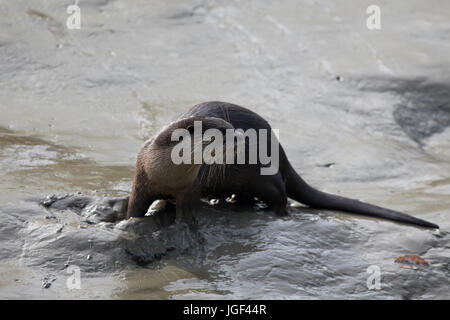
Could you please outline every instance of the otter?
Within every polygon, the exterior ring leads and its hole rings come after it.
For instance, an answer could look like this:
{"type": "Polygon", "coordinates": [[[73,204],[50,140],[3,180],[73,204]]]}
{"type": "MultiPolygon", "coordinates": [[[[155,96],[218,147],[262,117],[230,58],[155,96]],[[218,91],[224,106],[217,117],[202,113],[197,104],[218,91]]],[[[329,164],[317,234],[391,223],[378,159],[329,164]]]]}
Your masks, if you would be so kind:
{"type": "MultiPolygon", "coordinates": [[[[259,199],[278,215],[287,215],[288,197],[312,208],[341,211],[366,216],[385,219],[405,224],[430,228],[440,228],[435,224],[409,215],[356,200],[319,191],[306,183],[291,165],[281,145],[277,148],[279,163],[278,170],[272,175],[262,175],[260,170],[268,165],[261,161],[259,152],[256,163],[232,164],[225,164],[220,175],[214,175],[214,165],[203,163],[194,167],[190,165],[178,167],[170,164],[167,158],[167,152],[173,145],[167,139],[174,128],[189,127],[194,119],[199,119],[207,123],[205,127],[214,127],[246,131],[250,129],[257,130],[266,129],[265,150],[268,150],[273,138],[271,127],[267,121],[256,113],[246,108],[226,102],[212,101],[196,105],[180,116],[176,122],[163,129],[156,137],[145,144],[138,156],[134,181],[127,214],[127,218],[144,216],[152,201],[163,197],[172,196],[176,201],[176,215],[178,220],[185,215],[189,221],[198,200],[202,197],[224,198],[234,194],[239,203],[247,203],[259,199]],[[206,175],[209,179],[202,179],[206,175]]],[[[245,158],[249,158],[250,148],[246,139],[245,148],[245,158]]],[[[257,137],[258,146],[261,138],[257,137]]]]}

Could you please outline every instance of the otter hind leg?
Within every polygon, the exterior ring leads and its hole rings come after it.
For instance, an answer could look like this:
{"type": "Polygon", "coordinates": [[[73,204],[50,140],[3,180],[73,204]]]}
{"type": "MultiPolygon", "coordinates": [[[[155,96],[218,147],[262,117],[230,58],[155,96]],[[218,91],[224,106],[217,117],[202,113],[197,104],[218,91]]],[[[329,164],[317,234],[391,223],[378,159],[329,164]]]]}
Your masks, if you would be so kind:
{"type": "Polygon", "coordinates": [[[279,216],[287,216],[287,197],[284,182],[279,172],[278,174],[274,175],[262,175],[252,181],[251,187],[252,193],[263,201],[268,205],[270,210],[272,210],[279,216]]]}

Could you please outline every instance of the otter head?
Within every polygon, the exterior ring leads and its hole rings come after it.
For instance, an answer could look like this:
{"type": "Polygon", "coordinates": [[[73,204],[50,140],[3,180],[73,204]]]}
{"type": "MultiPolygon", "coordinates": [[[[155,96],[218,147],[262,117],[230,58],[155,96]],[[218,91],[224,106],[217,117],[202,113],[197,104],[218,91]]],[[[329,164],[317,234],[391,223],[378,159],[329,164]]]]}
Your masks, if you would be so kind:
{"type": "Polygon", "coordinates": [[[225,159],[227,152],[234,152],[234,127],[228,122],[220,118],[208,117],[191,117],[176,121],[165,128],[161,134],[159,134],[155,141],[157,145],[166,147],[171,149],[171,159],[173,164],[178,165],[182,164],[197,165],[217,163],[220,164],[225,163],[225,159]]]}
{"type": "Polygon", "coordinates": [[[164,128],[152,139],[145,144],[138,156],[134,183],[129,203],[127,217],[143,216],[151,203],[157,196],[172,196],[180,201],[179,196],[188,193],[197,178],[201,166],[210,162],[212,158],[226,154],[226,135],[233,136],[234,129],[231,124],[219,118],[207,117],[191,117],[175,121],[164,128]]]}
{"type": "Polygon", "coordinates": [[[227,136],[233,137],[234,127],[229,123],[219,118],[207,117],[191,117],[175,121],[164,128],[160,132],[149,146],[144,153],[147,154],[144,168],[153,185],[154,191],[163,194],[176,194],[191,187],[196,179],[201,166],[205,164],[221,164],[225,163],[226,159],[227,150],[233,149],[229,152],[234,154],[234,140],[228,143],[233,148],[227,147],[227,136]]]}

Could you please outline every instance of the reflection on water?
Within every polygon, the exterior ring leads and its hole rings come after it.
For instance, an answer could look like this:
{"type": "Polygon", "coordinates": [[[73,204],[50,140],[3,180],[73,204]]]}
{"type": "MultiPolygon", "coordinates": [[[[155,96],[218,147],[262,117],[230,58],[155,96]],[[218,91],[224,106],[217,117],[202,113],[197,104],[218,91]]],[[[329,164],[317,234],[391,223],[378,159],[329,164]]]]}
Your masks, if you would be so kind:
{"type": "MultiPolygon", "coordinates": [[[[32,136],[23,135],[0,127],[0,164],[4,170],[0,173],[5,187],[26,196],[41,194],[47,190],[51,190],[55,192],[92,191],[104,191],[106,185],[108,190],[108,195],[115,195],[126,194],[131,184],[130,179],[135,170],[132,166],[114,165],[101,165],[89,159],[76,149],[63,146],[32,136]],[[16,188],[19,184],[23,188],[16,188]]],[[[3,194],[5,198],[12,196],[3,194]]]]}
{"type": "MultiPolygon", "coordinates": [[[[171,291],[167,286],[174,282],[187,283],[196,276],[186,271],[173,266],[165,266],[158,270],[142,269],[125,272],[122,276],[122,282],[125,287],[118,293],[117,297],[123,299],[165,299],[170,298],[172,294],[182,293],[183,289],[176,285],[171,291]]],[[[196,287],[188,286],[187,290],[190,291],[196,287]]],[[[199,283],[198,278],[193,284],[194,286],[199,283]]]]}
{"type": "Polygon", "coordinates": [[[0,3],[0,298],[136,298],[140,299],[255,298],[449,298],[450,162],[449,47],[445,45],[450,25],[447,15],[450,3],[441,0],[430,6],[421,1],[398,1],[382,4],[382,30],[373,32],[365,28],[367,1],[299,1],[263,2],[255,0],[121,1],[81,1],[82,29],[66,30],[66,7],[57,0],[32,2],[22,0],[0,3]],[[249,107],[264,116],[280,133],[280,139],[292,164],[308,182],[320,189],[406,212],[441,225],[440,233],[378,220],[292,206],[289,217],[281,219],[259,208],[239,208],[233,205],[203,206],[199,213],[200,228],[197,235],[167,225],[173,217],[169,212],[139,221],[120,221],[131,186],[136,155],[142,142],[192,105],[208,100],[222,100],[249,107]],[[393,261],[404,254],[417,254],[429,261],[430,267],[422,270],[404,269],[393,261]],[[367,290],[367,267],[377,265],[382,270],[382,290],[367,290]],[[71,264],[81,267],[82,289],[67,290],[67,266],[71,264]],[[42,289],[43,279],[53,279],[49,288],[42,289]]]}

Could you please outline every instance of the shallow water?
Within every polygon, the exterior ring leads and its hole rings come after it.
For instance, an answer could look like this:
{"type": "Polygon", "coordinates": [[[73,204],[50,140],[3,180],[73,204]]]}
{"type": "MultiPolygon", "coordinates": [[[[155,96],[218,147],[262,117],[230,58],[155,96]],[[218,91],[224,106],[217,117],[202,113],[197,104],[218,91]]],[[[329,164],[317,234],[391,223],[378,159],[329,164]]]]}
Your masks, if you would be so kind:
{"type": "Polygon", "coordinates": [[[432,5],[419,1],[380,2],[382,30],[367,30],[365,10],[371,1],[222,1],[79,1],[83,21],[80,30],[66,29],[66,5],[58,1],[0,1],[0,268],[0,298],[99,298],[178,299],[243,298],[306,299],[329,298],[426,299],[449,298],[450,236],[450,87],[449,2],[433,0],[432,5]],[[441,225],[440,233],[389,222],[294,206],[290,208],[290,216],[282,219],[262,209],[204,205],[198,216],[200,227],[196,234],[167,225],[156,217],[134,222],[119,221],[124,199],[130,192],[136,154],[144,140],[192,105],[209,100],[222,100],[246,106],[263,115],[280,133],[280,140],[291,162],[307,181],[318,188],[409,213],[441,225]],[[430,266],[407,270],[393,260],[405,254],[421,255],[430,266]],[[368,267],[374,265],[381,269],[381,290],[367,289],[368,267]],[[68,265],[80,267],[81,288],[68,290],[68,265]]]}

